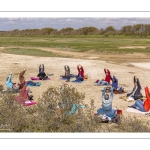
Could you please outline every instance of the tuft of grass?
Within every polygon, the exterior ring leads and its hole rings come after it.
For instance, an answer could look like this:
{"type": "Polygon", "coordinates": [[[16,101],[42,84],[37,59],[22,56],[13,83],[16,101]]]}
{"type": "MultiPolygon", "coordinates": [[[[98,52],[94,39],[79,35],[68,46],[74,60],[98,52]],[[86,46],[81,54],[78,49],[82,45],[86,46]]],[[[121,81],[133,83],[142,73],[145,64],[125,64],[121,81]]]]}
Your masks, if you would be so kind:
{"type": "Polygon", "coordinates": [[[61,56],[48,51],[44,51],[39,49],[35,49],[21,48],[7,48],[5,49],[1,52],[6,53],[12,54],[23,55],[35,56],[48,57],[59,57],[61,56]]]}

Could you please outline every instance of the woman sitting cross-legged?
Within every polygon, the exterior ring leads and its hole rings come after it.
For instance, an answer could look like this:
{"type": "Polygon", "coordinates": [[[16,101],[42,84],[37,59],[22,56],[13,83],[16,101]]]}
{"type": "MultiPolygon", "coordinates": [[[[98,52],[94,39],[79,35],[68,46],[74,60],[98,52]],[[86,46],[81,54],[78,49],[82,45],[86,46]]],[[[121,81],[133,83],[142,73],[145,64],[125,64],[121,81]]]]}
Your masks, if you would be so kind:
{"type": "Polygon", "coordinates": [[[44,64],[40,64],[39,68],[39,72],[37,76],[37,78],[38,76],[40,80],[47,80],[48,78],[48,77],[44,71],[44,64]]]}
{"type": "Polygon", "coordinates": [[[24,83],[23,81],[21,85],[20,83],[19,90],[19,96],[16,97],[16,100],[21,103],[23,104],[24,102],[24,104],[29,103],[31,103],[31,100],[33,100],[33,96],[31,94],[31,97],[28,93],[27,85],[27,81],[24,81],[24,83]]]}
{"type": "Polygon", "coordinates": [[[112,76],[111,77],[112,84],[111,85],[114,91],[118,89],[118,80],[114,75],[112,76]]]}
{"type": "Polygon", "coordinates": [[[128,96],[127,101],[141,99],[139,98],[143,98],[142,94],[141,93],[141,86],[139,80],[135,75],[133,81],[134,79],[134,87],[132,91],[127,94],[127,98],[128,96]]]}
{"type": "Polygon", "coordinates": [[[105,87],[102,94],[102,107],[97,110],[98,115],[103,115],[108,117],[110,121],[111,120],[112,120],[116,117],[117,113],[117,110],[116,109],[112,109],[113,94],[113,89],[114,88],[110,87],[110,96],[107,92],[106,94],[107,90],[107,88],[105,87]]]}
{"type": "Polygon", "coordinates": [[[139,111],[146,112],[150,111],[150,91],[148,87],[147,86],[143,89],[145,89],[145,94],[146,98],[144,102],[141,100],[140,99],[136,101],[133,105],[127,107],[138,109],[139,111]]]}
{"type": "Polygon", "coordinates": [[[78,74],[76,79],[80,81],[83,81],[84,79],[84,70],[83,65],[82,67],[79,63],[79,65],[77,65],[78,74]]]}
{"type": "Polygon", "coordinates": [[[9,92],[15,92],[15,93],[19,92],[19,86],[15,83],[12,82],[12,72],[11,72],[6,81],[6,85],[9,92]]]}
{"type": "Polygon", "coordinates": [[[66,75],[64,75],[59,76],[63,78],[67,80],[65,81],[68,82],[70,81],[70,67],[67,65],[64,66],[65,74],[66,75]]]}
{"type": "Polygon", "coordinates": [[[83,82],[85,78],[83,66],[81,66],[80,64],[78,65],[77,66],[78,73],[76,77],[75,75],[76,79],[72,81],[75,82],[79,83],[83,82]]]}

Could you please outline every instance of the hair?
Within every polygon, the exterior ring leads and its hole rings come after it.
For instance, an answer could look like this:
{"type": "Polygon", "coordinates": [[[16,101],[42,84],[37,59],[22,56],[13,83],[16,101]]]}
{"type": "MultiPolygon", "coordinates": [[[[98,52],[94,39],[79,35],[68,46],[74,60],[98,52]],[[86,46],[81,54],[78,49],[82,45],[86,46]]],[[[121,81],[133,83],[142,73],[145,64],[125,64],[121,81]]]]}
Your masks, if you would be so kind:
{"type": "Polygon", "coordinates": [[[44,72],[44,64],[40,64],[39,67],[39,72],[42,72],[40,71],[44,72]]]}
{"type": "Polygon", "coordinates": [[[23,84],[20,84],[19,86],[19,90],[23,88],[23,84]]]}
{"type": "Polygon", "coordinates": [[[105,98],[104,96],[105,100],[107,100],[109,99],[109,95],[107,94],[105,94],[105,98]]]}

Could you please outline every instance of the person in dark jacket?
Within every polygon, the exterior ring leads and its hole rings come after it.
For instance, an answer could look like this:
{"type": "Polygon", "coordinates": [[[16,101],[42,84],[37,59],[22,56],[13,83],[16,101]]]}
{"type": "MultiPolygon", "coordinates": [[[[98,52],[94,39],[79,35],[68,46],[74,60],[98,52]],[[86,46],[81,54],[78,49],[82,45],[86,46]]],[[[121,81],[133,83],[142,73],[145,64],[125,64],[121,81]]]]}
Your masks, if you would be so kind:
{"type": "Polygon", "coordinates": [[[47,80],[48,76],[46,76],[46,73],[44,71],[44,64],[40,64],[39,67],[39,72],[37,76],[38,78],[39,76],[40,80],[47,80]]]}
{"type": "Polygon", "coordinates": [[[64,66],[65,73],[66,74],[60,77],[67,79],[66,82],[69,82],[70,80],[70,67],[67,65],[64,66]]]}
{"type": "Polygon", "coordinates": [[[117,90],[118,88],[118,80],[115,76],[111,76],[111,78],[110,78],[112,82],[111,86],[113,87],[113,90],[117,90]]]}
{"type": "Polygon", "coordinates": [[[131,97],[135,100],[139,99],[143,97],[141,93],[141,86],[139,80],[135,75],[133,81],[134,79],[134,86],[133,90],[129,93],[128,92],[127,97],[131,97]]]}

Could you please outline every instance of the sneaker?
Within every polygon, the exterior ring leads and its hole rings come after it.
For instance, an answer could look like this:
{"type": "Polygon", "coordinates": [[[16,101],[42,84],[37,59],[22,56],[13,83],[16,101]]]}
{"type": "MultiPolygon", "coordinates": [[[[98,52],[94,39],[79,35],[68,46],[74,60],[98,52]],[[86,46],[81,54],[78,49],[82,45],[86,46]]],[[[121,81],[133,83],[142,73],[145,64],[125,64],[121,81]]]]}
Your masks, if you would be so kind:
{"type": "Polygon", "coordinates": [[[134,108],[132,105],[127,107],[131,108],[134,108]]]}

